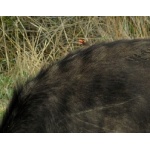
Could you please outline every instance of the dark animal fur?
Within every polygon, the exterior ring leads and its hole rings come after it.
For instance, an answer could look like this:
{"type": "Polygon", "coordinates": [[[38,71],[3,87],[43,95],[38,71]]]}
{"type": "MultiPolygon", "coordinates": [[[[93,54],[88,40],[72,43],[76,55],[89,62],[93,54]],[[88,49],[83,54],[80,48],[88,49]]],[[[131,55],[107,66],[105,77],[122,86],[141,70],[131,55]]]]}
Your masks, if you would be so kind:
{"type": "Polygon", "coordinates": [[[14,92],[12,100],[5,114],[0,128],[0,132],[150,132],[150,39],[140,39],[138,40],[122,40],[113,42],[97,44],[83,50],[70,54],[60,61],[53,65],[42,69],[36,77],[28,81],[23,85],[18,87],[14,92]]]}

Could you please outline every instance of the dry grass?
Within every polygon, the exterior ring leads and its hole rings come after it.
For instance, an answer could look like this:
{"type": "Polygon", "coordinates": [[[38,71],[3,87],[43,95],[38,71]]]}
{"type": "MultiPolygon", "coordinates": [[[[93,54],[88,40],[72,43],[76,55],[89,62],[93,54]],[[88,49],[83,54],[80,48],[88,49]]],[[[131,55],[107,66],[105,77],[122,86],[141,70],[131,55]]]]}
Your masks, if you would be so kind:
{"type": "Polygon", "coordinates": [[[6,104],[6,100],[11,96],[11,90],[14,85],[16,80],[20,80],[25,79],[30,75],[34,75],[44,64],[53,62],[59,59],[71,51],[79,48],[84,47],[84,45],[80,45],[78,41],[80,39],[84,39],[88,45],[103,41],[110,41],[118,39],[141,38],[146,38],[149,36],[150,28],[150,17],[1,17],[0,20],[0,80],[1,84],[0,99],[0,111],[5,108],[6,104]]]}

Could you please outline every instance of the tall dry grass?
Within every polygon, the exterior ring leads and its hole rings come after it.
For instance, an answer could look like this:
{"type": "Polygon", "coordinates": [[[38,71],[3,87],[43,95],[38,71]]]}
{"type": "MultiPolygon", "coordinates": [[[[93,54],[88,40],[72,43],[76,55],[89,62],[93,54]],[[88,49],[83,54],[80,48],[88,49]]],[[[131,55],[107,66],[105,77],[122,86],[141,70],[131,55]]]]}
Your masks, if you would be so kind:
{"type": "Polygon", "coordinates": [[[76,17],[0,17],[0,89],[0,113],[2,108],[6,108],[4,102],[9,98],[11,94],[11,90],[14,85],[16,80],[20,80],[25,79],[30,75],[34,75],[44,64],[53,62],[59,59],[71,51],[79,48],[84,47],[84,45],[80,45],[78,41],[80,39],[84,39],[88,45],[103,41],[110,41],[118,39],[143,38],[149,37],[150,31],[150,17],[96,17],[98,16],[90,17],[81,17],[76,17]]]}

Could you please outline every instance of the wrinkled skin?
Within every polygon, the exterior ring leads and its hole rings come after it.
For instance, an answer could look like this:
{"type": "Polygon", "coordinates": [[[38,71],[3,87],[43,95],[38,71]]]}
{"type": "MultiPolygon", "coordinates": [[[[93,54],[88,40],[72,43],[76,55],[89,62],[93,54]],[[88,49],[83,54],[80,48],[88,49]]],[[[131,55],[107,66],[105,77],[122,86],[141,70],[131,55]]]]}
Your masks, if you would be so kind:
{"type": "Polygon", "coordinates": [[[29,80],[23,85],[19,85],[17,89],[14,90],[14,94],[1,123],[0,132],[78,132],[150,132],[150,39],[140,39],[138,40],[122,40],[113,42],[96,44],[87,48],[68,55],[63,59],[56,63],[42,69],[35,78],[29,80]]]}

